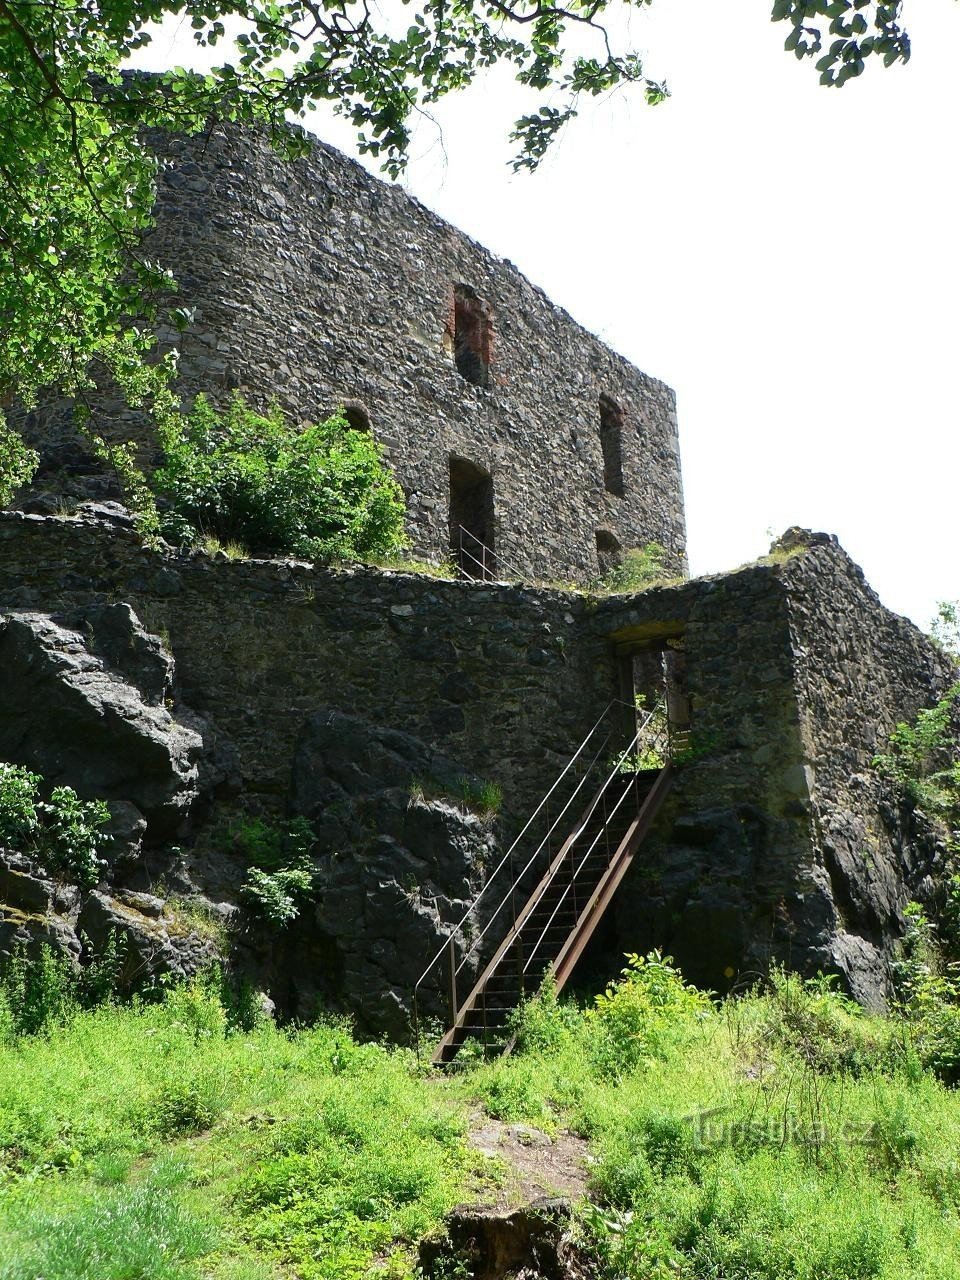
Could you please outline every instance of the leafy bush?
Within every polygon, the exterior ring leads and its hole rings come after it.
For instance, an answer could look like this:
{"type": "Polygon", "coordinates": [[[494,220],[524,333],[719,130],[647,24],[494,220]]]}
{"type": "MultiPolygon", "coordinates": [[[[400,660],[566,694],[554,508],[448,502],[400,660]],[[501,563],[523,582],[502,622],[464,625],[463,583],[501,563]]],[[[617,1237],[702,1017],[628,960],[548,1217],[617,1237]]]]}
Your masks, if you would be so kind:
{"type": "Polygon", "coordinates": [[[210,1129],[224,1110],[225,1105],[222,1088],[208,1075],[194,1075],[186,1079],[166,1080],[150,1100],[147,1108],[151,1124],[158,1136],[165,1139],[198,1134],[210,1129]]]}
{"type": "Polygon", "coordinates": [[[889,1062],[892,1049],[883,1025],[866,1017],[860,1006],[837,989],[835,975],[822,975],[807,980],[781,968],[772,970],[766,995],[758,1000],[763,1012],[755,1032],[767,1058],[775,1046],[781,1055],[785,1049],[816,1072],[850,1072],[858,1074],[880,1067],[889,1062]]]}
{"type": "Polygon", "coordinates": [[[288,423],[276,405],[265,415],[254,413],[237,394],[222,415],[201,394],[188,414],[167,410],[157,418],[163,460],[150,479],[152,490],[167,503],[160,516],[163,535],[175,543],[193,545],[209,537],[264,552],[290,552],[320,559],[364,559],[392,554],[403,546],[404,505],[401,490],[383,460],[381,446],[367,433],[351,429],[341,414],[300,429],[288,423]]]}
{"type": "Polygon", "coordinates": [[[8,426],[0,413],[0,507],[6,506],[11,500],[15,491],[32,479],[39,463],[39,457],[35,451],[27,447],[19,433],[8,426]]]}
{"type": "Polygon", "coordinates": [[[314,872],[312,855],[316,841],[309,823],[301,816],[282,824],[259,817],[244,817],[227,826],[218,837],[220,847],[241,856],[248,864],[247,877],[240,891],[252,912],[274,925],[282,927],[296,919],[302,906],[312,893],[314,872]]]}
{"type": "Polygon", "coordinates": [[[247,878],[241,890],[250,907],[255,913],[276,926],[283,927],[298,917],[302,905],[310,896],[313,886],[313,869],[309,859],[301,859],[290,865],[271,872],[255,867],[250,868],[247,878]]]}
{"type": "Polygon", "coordinates": [[[39,828],[39,816],[37,811],[40,777],[25,768],[0,761],[0,844],[14,851],[23,851],[31,846],[39,828]]]}
{"type": "Polygon", "coordinates": [[[103,861],[97,853],[108,838],[103,830],[110,819],[110,810],[104,801],[81,801],[72,787],[63,786],[52,789],[50,803],[42,802],[39,806],[43,831],[40,843],[40,856],[51,871],[84,888],[92,888],[97,884],[102,873],[103,861]]]}
{"type": "Polygon", "coordinates": [[[249,864],[267,870],[275,870],[311,854],[316,842],[312,828],[305,818],[300,817],[281,823],[256,816],[239,818],[221,829],[217,837],[218,846],[226,852],[238,854],[249,864]]]}
{"type": "Polygon", "coordinates": [[[706,995],[685,982],[670,958],[655,951],[644,957],[631,953],[620,980],[610,984],[586,1014],[593,1033],[593,1052],[602,1075],[613,1077],[628,1073],[646,1059],[662,1056],[672,1042],[682,1038],[691,1026],[710,1012],[712,1007],[706,995]]]}
{"type": "Polygon", "coordinates": [[[110,820],[110,810],[103,800],[81,801],[72,788],[65,786],[53,788],[49,802],[39,800],[41,777],[20,766],[0,762],[0,843],[17,852],[35,855],[50,872],[84,888],[93,888],[101,878],[103,863],[99,851],[109,838],[103,829],[110,820]]]}

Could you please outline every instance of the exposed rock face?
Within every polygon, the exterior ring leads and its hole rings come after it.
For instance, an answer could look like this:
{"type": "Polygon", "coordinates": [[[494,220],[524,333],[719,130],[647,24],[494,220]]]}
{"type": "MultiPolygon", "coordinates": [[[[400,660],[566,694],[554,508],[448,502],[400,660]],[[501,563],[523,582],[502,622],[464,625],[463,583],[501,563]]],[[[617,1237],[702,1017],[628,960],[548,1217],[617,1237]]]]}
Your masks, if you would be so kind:
{"type": "Polygon", "coordinates": [[[420,1250],[420,1264],[426,1277],[443,1277],[454,1274],[476,1280],[586,1280],[591,1273],[587,1260],[577,1249],[570,1238],[571,1212],[569,1202],[561,1199],[543,1199],[522,1207],[504,1210],[466,1207],[454,1211],[448,1218],[446,1239],[423,1241],[420,1250]]]}
{"type": "Polygon", "coordinates": [[[176,721],[164,704],[172,683],[173,661],[157,637],[146,633],[127,604],[88,609],[71,621],[39,613],[13,612],[0,615],[0,759],[25,764],[43,775],[47,785],[70,784],[85,798],[98,797],[132,804],[145,816],[152,839],[173,835],[182,825],[197,794],[197,761],[202,749],[201,735],[176,721]]]}
{"type": "Polygon", "coordinates": [[[214,944],[183,925],[175,911],[157,897],[122,890],[81,892],[75,887],[55,882],[30,858],[0,850],[0,961],[20,947],[33,954],[41,945],[48,945],[77,964],[101,953],[112,937],[121,945],[124,959],[119,979],[121,990],[137,990],[162,973],[181,979],[195,974],[217,956],[214,944]]]}
{"type": "Polygon", "coordinates": [[[948,856],[945,840],[919,815],[908,813],[870,764],[874,756],[886,749],[889,734],[900,720],[912,720],[919,708],[933,705],[960,673],[914,625],[884,608],[857,565],[842,552],[835,539],[791,529],[785,537],[809,546],[808,552],[788,561],[784,569],[803,755],[808,772],[813,860],[811,877],[823,905],[820,936],[803,939],[806,966],[841,972],[854,996],[869,1007],[883,1007],[888,991],[889,962],[904,925],[903,908],[910,899],[919,899],[936,915],[939,885],[946,879],[948,856]]]}
{"type": "Polygon", "coordinates": [[[327,955],[325,987],[329,996],[348,1004],[364,1030],[405,1036],[410,1030],[411,995],[417,979],[481,887],[484,871],[496,861],[498,845],[488,823],[448,802],[418,798],[416,784],[455,796],[467,771],[416,738],[334,711],[323,711],[308,719],[294,760],[291,810],[310,819],[318,838],[318,887],[315,910],[297,933],[298,956],[307,933],[313,946],[327,955]]]}

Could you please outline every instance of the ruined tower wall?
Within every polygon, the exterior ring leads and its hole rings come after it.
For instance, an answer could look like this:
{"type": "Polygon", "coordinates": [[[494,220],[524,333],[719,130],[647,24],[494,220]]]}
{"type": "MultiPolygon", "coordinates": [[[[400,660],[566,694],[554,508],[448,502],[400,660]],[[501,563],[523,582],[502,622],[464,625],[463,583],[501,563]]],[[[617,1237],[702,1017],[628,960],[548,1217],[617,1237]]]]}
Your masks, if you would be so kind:
{"type": "MultiPolygon", "coordinates": [[[[634,368],[579,326],[516,270],[446,223],[396,186],[387,185],[332,148],[317,142],[305,158],[287,163],[258,135],[233,128],[210,137],[153,139],[165,159],[148,253],[172,269],[181,287],[177,303],[193,309],[193,322],[183,335],[161,335],[182,349],[181,387],[188,395],[203,390],[220,400],[236,387],[260,407],[275,397],[295,419],[317,419],[347,401],[361,401],[407,495],[410,534],[417,552],[442,558],[450,551],[450,459],[466,459],[493,479],[493,536],[501,569],[515,575],[583,580],[598,573],[597,530],[626,548],[657,540],[669,549],[678,568],[685,559],[685,536],[674,398],[668,387],[634,368]]],[[[26,432],[50,454],[64,430],[63,414],[33,413],[26,432]]],[[[111,433],[130,434],[128,417],[111,433]]]]}
{"type": "Polygon", "coordinates": [[[832,913],[826,944],[813,962],[850,973],[854,992],[867,1004],[883,1003],[887,963],[904,926],[903,908],[913,898],[935,908],[938,884],[947,875],[946,845],[933,830],[915,821],[871,765],[873,758],[887,749],[890,733],[900,721],[912,722],[920,709],[934,705],[958,675],[954,666],[914,624],[886,609],[866,582],[863,573],[833,540],[817,534],[820,541],[784,566],[801,733],[810,782],[814,866],[832,913]]]}

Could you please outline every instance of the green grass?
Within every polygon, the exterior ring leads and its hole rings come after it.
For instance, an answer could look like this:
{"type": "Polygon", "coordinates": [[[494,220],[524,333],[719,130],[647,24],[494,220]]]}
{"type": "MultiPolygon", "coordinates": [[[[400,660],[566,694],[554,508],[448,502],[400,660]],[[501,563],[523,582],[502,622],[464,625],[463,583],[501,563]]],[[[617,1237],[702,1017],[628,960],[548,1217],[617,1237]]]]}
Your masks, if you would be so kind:
{"type": "Polygon", "coordinates": [[[12,1037],[0,1046],[0,1279],[21,1280],[345,1280],[368,1275],[414,1277],[415,1243],[457,1202],[488,1196],[498,1172],[464,1142],[469,1116],[481,1109],[505,1120],[577,1132],[591,1143],[594,1208],[583,1208],[579,1229],[598,1280],[952,1280],[960,1279],[960,1097],[922,1066],[909,1023],[866,1016],[823,986],[781,977],[770,992],[716,1005],[686,986],[671,967],[655,957],[633,963],[626,978],[587,1011],[546,997],[527,1006],[518,1022],[522,1048],[510,1059],[471,1063],[445,1077],[420,1069],[410,1051],[356,1043],[344,1025],[333,1022],[286,1031],[266,1022],[248,1031],[234,1030],[211,985],[173,989],[159,1004],[79,1012],[42,1035],[12,1037]]]}

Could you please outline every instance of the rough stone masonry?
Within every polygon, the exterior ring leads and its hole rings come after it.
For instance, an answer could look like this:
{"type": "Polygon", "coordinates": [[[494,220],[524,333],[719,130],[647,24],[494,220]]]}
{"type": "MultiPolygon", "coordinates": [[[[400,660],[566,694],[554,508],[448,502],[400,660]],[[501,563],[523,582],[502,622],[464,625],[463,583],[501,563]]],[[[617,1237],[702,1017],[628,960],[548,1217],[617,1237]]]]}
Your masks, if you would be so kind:
{"type": "MultiPolygon", "coordinates": [[[[329,146],[315,142],[304,159],[285,161],[257,134],[232,128],[194,139],[152,135],[164,163],[148,253],[173,270],[181,288],[176,302],[193,312],[187,333],[160,335],[181,349],[180,386],[186,397],[201,391],[220,401],[237,388],[258,408],[276,399],[295,420],[316,420],[345,405],[351,423],[370,430],[384,446],[406,496],[413,549],[422,556],[464,558],[475,572],[481,544],[493,550],[500,571],[541,580],[585,580],[597,575],[622,548],[660,542],[678,571],[685,565],[685,537],[675,403],[672,391],[605,347],[508,263],[491,254],[396,187],[387,185],[329,146]]],[[[70,426],[68,406],[52,400],[20,422],[44,458],[37,481],[51,510],[58,495],[117,496],[70,426]]],[[[146,426],[106,397],[100,403],[96,423],[108,437],[140,439],[149,462],[150,438],[146,426]]]]}
{"type": "MultiPolygon", "coordinates": [[[[793,531],[773,557],[728,574],[601,600],[581,592],[499,582],[434,580],[413,574],[145,550],[125,512],[96,503],[72,518],[54,515],[60,496],[110,498],[112,485],[71,430],[69,407],[51,400],[20,423],[43,455],[39,489],[0,521],[0,756],[112,803],[117,851],[92,899],[8,854],[0,872],[0,951],[22,939],[53,939],[78,956],[84,920],[125,929],[143,965],[187,971],[208,953],[171,914],[158,888],[201,897],[225,920],[235,920],[245,866],[217,853],[211,834],[225,813],[309,818],[319,836],[316,903],[282,938],[241,929],[233,939],[240,959],[286,1010],[307,1015],[315,998],[353,1010],[367,1029],[403,1032],[412,980],[605,707],[634,695],[652,672],[679,671],[693,751],[616,901],[606,940],[613,952],[665,946],[693,979],[720,990],[764,972],[772,962],[837,973],[860,1001],[881,1006],[906,903],[916,896],[935,908],[947,861],[946,846],[898,803],[869,766],[893,727],[939,697],[956,673],[917,628],[885,610],[833,538],[793,531]],[[417,790],[417,772],[484,779],[503,788],[503,809],[493,829],[417,790]]],[[[193,140],[154,136],[164,161],[151,251],[174,269],[194,320],[182,340],[181,389],[222,398],[239,388],[257,406],[275,398],[297,419],[321,418],[337,407],[383,442],[406,494],[414,550],[438,559],[463,552],[460,528],[495,555],[494,572],[538,580],[593,578],[627,547],[657,540],[684,569],[684,524],[673,393],[602,346],[517,272],[409,198],[321,143],[288,165],[257,134],[232,130],[193,140]]],[[[103,393],[100,427],[151,450],[148,428],[103,393]]]]}
{"type": "MultiPolygon", "coordinates": [[[[90,516],[77,519],[0,514],[0,642],[24,652],[27,618],[38,648],[84,643],[113,678],[144,682],[139,663],[98,640],[122,603],[175,660],[166,697],[175,742],[189,730],[203,742],[175,841],[187,882],[219,903],[236,903],[242,868],[191,855],[223,807],[277,814],[303,812],[330,837],[323,901],[286,938],[243,942],[248,959],[286,1008],[306,1012],[308,995],[358,1011],[367,1029],[401,1031],[410,981],[451,926],[496,853],[488,833],[448,813],[408,810],[412,780],[431,754],[504,788],[498,840],[511,838],[605,706],[621,692],[625,666],[669,640],[683,652],[691,734],[699,750],[680,771],[671,797],[620,892],[610,944],[619,951],[665,946],[695,979],[718,990],[756,975],[778,960],[803,971],[830,970],[863,1002],[881,1006],[906,903],[917,896],[935,905],[948,851],[933,833],[915,827],[869,766],[894,725],[936,699],[954,675],[946,659],[913,625],[885,610],[834,539],[794,534],[789,554],[724,575],[604,600],[577,593],[518,585],[439,581],[372,569],[334,570],[291,561],[239,561],[145,550],[131,527],[90,516]],[[359,938],[350,937],[337,904],[350,903],[359,938]]],[[[31,735],[7,672],[0,674],[0,754],[52,772],[38,728],[66,703],[53,676],[46,696],[37,681],[31,735]]],[[[167,800],[101,894],[148,891],[168,862],[171,802],[167,800]]],[[[53,777],[95,795],[105,779],[84,775],[65,749],[53,777]]],[[[146,812],[136,779],[109,777],[111,798],[146,812]]],[[[141,638],[138,645],[156,667],[158,643],[141,638]]]]}

